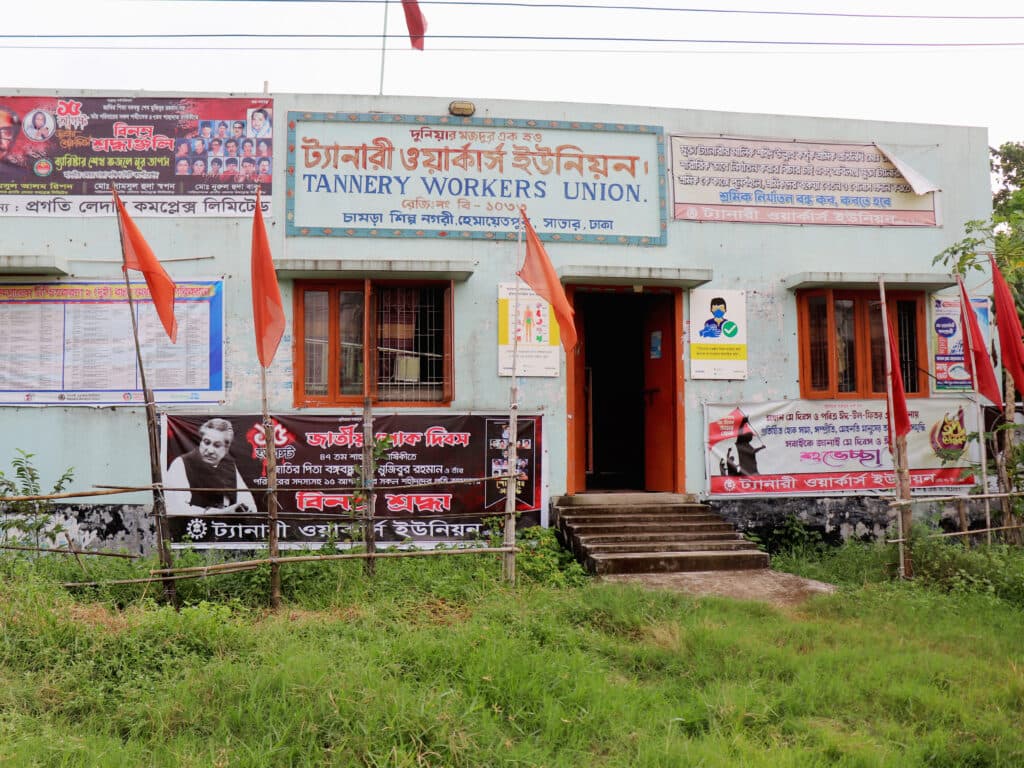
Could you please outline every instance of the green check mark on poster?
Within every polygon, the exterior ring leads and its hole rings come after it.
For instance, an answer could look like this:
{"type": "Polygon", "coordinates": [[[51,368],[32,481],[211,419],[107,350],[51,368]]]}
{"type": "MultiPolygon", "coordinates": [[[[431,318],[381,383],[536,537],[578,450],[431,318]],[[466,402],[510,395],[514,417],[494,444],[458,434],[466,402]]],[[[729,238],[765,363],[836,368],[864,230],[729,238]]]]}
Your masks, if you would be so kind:
{"type": "Polygon", "coordinates": [[[722,326],[722,332],[724,336],[731,338],[735,336],[738,332],[738,326],[735,322],[731,321],[726,321],[722,326]]]}

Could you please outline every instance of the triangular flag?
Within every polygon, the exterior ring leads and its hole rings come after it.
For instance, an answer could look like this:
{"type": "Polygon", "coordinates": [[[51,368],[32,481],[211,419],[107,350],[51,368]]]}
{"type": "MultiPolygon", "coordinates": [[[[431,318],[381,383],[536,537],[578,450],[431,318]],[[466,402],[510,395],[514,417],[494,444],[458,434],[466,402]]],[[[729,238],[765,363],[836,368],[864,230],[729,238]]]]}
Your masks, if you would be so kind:
{"type": "Polygon", "coordinates": [[[964,350],[964,363],[971,374],[975,390],[996,405],[1002,407],[1001,391],[991,362],[982,332],[962,278],[958,276],[958,281],[961,297],[961,320],[964,350]],[[968,342],[971,351],[968,355],[968,342]]]}
{"type": "Polygon", "coordinates": [[[888,326],[890,365],[892,372],[892,416],[891,423],[896,435],[890,435],[890,444],[895,446],[895,440],[911,432],[911,424],[908,412],[905,389],[900,364],[897,342],[891,319],[886,312],[886,322],[888,326]]]}
{"type": "Polygon", "coordinates": [[[127,212],[115,189],[113,195],[121,237],[123,261],[123,271],[133,269],[143,273],[154,306],[166,332],[172,343],[176,343],[177,323],[174,312],[175,284],[163,268],[136,225],[127,212]]]}
{"type": "Polygon", "coordinates": [[[427,28],[427,22],[418,4],[417,0],[402,0],[403,9],[405,16],[412,47],[419,50],[424,50],[424,38],[427,28]]]}
{"type": "Polygon", "coordinates": [[[251,277],[254,327],[258,357],[262,366],[267,369],[272,362],[285,329],[285,314],[261,209],[261,196],[258,188],[257,193],[252,235],[251,277]]]}
{"type": "Polygon", "coordinates": [[[526,254],[523,265],[517,275],[552,306],[559,326],[561,341],[567,353],[575,347],[577,340],[573,317],[574,313],[568,301],[560,281],[543,246],[525,213],[525,208],[520,207],[520,211],[526,234],[526,254]]]}
{"type": "MultiPolygon", "coordinates": [[[[745,413],[737,406],[726,415],[710,423],[708,439],[709,445],[713,446],[724,440],[734,440],[739,434],[746,418],[745,413]]],[[[745,429],[749,429],[749,422],[746,422],[745,429]]]]}
{"type": "Polygon", "coordinates": [[[994,258],[990,256],[999,336],[999,343],[1003,368],[1009,372],[1018,392],[1024,393],[1024,343],[1021,339],[1024,335],[1016,309],[1016,305],[1009,287],[999,269],[994,258]]]}

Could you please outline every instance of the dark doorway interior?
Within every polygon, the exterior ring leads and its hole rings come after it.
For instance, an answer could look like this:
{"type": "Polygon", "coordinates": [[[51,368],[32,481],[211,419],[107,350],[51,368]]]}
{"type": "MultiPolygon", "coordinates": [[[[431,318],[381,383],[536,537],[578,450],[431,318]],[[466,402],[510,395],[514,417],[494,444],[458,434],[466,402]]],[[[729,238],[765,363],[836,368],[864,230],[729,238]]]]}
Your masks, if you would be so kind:
{"type": "Polygon", "coordinates": [[[585,393],[587,408],[586,486],[588,490],[627,490],[644,488],[644,332],[645,296],[641,294],[623,293],[578,292],[576,296],[576,312],[582,316],[585,357],[585,393]]]}

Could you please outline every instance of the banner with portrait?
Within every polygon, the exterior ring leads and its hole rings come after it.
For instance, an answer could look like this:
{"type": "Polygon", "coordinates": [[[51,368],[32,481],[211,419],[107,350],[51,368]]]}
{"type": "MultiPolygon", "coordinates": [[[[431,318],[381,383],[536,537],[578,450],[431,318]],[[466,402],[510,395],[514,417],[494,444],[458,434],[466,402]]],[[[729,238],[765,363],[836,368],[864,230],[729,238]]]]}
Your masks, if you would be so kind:
{"type": "Polygon", "coordinates": [[[115,186],[132,216],[190,216],[217,217],[252,216],[256,185],[262,186],[264,207],[268,211],[272,199],[273,139],[272,130],[273,100],[267,97],[243,98],[200,98],[33,96],[0,96],[0,217],[72,217],[114,215],[110,192],[115,186]]]}
{"type": "MultiPolygon", "coordinates": [[[[387,546],[410,542],[469,542],[485,536],[483,518],[504,514],[508,472],[509,421],[507,416],[472,414],[395,414],[373,418],[375,441],[388,441],[373,478],[376,495],[374,525],[377,540],[387,546]]],[[[266,439],[259,415],[185,416],[167,414],[164,419],[164,478],[173,544],[201,548],[250,549],[265,546],[267,540],[266,493],[266,439]]],[[[363,451],[362,417],[288,414],[273,417],[277,466],[278,534],[282,547],[293,548],[361,540],[357,518],[365,514],[365,504],[358,492],[363,451]]],[[[517,422],[516,506],[520,528],[541,523],[541,416],[519,415],[517,422]]]]}

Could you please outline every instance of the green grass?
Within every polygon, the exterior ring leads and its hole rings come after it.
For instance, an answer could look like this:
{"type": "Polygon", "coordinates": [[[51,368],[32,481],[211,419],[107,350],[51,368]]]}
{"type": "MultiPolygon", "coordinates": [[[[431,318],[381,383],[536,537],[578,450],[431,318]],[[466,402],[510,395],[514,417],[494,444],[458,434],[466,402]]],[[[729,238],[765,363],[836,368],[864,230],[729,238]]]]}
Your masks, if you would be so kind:
{"type": "MultiPolygon", "coordinates": [[[[568,586],[543,568],[514,590],[501,586],[495,556],[380,561],[375,581],[367,583],[357,562],[285,567],[287,608],[273,616],[258,606],[264,574],[245,574],[181,587],[188,604],[180,613],[153,603],[154,590],[101,590],[73,596],[56,584],[78,568],[72,560],[0,558],[0,764],[16,766],[888,766],[1020,766],[1024,760],[1024,612],[990,590],[949,589],[858,578],[854,560],[886,557],[870,551],[840,554],[851,585],[796,609],[656,592],[571,578],[568,586]]],[[[144,566],[88,563],[98,573],[138,571],[144,566]]]]}

